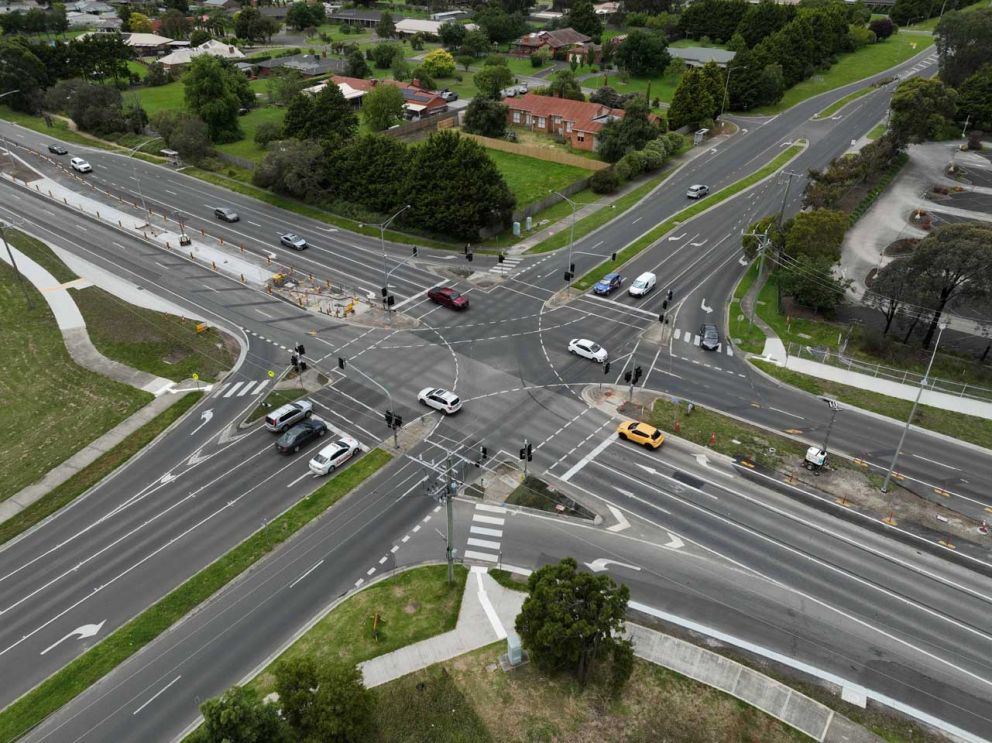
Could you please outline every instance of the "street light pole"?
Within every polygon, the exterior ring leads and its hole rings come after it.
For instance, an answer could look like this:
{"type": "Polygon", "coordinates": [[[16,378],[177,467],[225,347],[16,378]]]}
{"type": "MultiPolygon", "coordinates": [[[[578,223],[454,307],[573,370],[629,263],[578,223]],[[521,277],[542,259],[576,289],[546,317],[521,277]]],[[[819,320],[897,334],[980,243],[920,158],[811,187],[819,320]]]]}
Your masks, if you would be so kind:
{"type": "Polygon", "coordinates": [[[819,398],[827,403],[831,410],[831,415],[822,449],[825,454],[828,450],[828,446],[833,425],[837,414],[841,409],[834,398],[824,397],[819,398]]]}
{"type": "MultiPolygon", "coordinates": [[[[138,184],[139,196],[141,199],[142,207],[147,214],[148,211],[143,195],[140,178],[138,176],[136,162],[135,160],[132,167],[134,178],[138,184]]],[[[131,149],[127,157],[129,158],[133,158],[137,151],[146,145],[160,138],[161,137],[155,137],[143,142],[131,149]]]]}
{"type": "Polygon", "coordinates": [[[411,205],[406,205],[381,224],[377,225],[380,231],[380,245],[382,253],[383,265],[383,291],[382,300],[385,308],[388,314],[387,294],[388,296],[388,277],[389,275],[387,263],[387,255],[384,243],[384,232],[389,226],[398,216],[411,207],[411,205]]]}
{"type": "Polygon", "coordinates": [[[891,478],[913,418],[922,395],[923,390],[927,383],[940,341],[943,331],[948,327],[948,323],[942,321],[939,325],[939,330],[932,354],[925,373],[920,382],[919,388],[909,415],[902,433],[897,447],[885,477],[881,490],[883,493],[887,493],[891,478]]]}
{"type": "Polygon", "coordinates": [[[570,204],[572,211],[572,215],[570,229],[570,233],[568,257],[566,272],[569,277],[567,284],[567,289],[570,290],[572,275],[571,267],[572,263],[574,240],[574,233],[576,209],[576,203],[568,197],[561,193],[553,190],[550,192],[557,195],[570,204]]]}
{"type": "Polygon", "coordinates": [[[784,171],[783,175],[787,176],[788,180],[786,186],[781,207],[778,221],[779,227],[781,227],[784,219],[784,213],[789,192],[791,185],[792,179],[803,174],[791,171],[784,171]]]}
{"type": "Polygon", "coordinates": [[[725,86],[722,99],[719,118],[722,120],[728,96],[729,82],[732,72],[736,69],[748,69],[747,65],[735,67],[730,67],[728,64],[725,80],[725,86]]]}
{"type": "Polygon", "coordinates": [[[6,238],[6,230],[7,224],[0,219],[0,238],[3,242],[5,247],[12,267],[24,294],[28,310],[33,310],[33,302],[31,298],[30,293],[25,285],[23,277],[18,268],[10,247],[6,238]]]}

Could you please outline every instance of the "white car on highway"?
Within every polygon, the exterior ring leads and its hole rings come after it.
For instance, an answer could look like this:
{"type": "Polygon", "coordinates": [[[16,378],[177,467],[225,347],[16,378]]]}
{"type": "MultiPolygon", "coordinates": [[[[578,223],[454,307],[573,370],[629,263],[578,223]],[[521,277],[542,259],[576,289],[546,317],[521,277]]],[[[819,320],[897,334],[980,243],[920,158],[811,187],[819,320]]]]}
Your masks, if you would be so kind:
{"type": "Polygon", "coordinates": [[[424,389],[419,392],[418,397],[419,401],[446,414],[452,414],[461,409],[462,405],[460,398],[453,392],[440,388],[429,388],[424,389]]]}
{"type": "Polygon", "coordinates": [[[326,475],[333,471],[349,460],[360,451],[360,445],[357,440],[349,436],[344,436],[322,448],[309,462],[309,469],[316,475],[326,475]]]}
{"type": "Polygon", "coordinates": [[[643,296],[650,292],[656,285],[656,274],[649,272],[645,272],[638,276],[630,286],[627,293],[631,296],[643,296]]]}
{"type": "Polygon", "coordinates": [[[569,352],[600,363],[605,363],[608,358],[607,350],[593,341],[585,339],[572,339],[568,345],[569,352]]]}
{"type": "Polygon", "coordinates": [[[73,170],[82,173],[87,173],[92,171],[92,167],[84,158],[75,157],[70,160],[70,164],[73,170]]]}

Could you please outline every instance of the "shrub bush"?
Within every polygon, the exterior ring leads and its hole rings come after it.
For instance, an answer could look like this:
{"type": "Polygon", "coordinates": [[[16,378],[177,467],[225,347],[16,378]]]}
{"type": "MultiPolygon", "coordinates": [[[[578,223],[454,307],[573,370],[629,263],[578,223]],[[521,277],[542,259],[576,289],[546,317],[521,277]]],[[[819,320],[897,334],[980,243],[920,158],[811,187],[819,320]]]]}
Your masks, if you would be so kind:
{"type": "Polygon", "coordinates": [[[610,194],[615,192],[621,184],[620,179],[613,168],[608,168],[596,172],[590,179],[589,184],[594,193],[601,194],[610,194]]]}

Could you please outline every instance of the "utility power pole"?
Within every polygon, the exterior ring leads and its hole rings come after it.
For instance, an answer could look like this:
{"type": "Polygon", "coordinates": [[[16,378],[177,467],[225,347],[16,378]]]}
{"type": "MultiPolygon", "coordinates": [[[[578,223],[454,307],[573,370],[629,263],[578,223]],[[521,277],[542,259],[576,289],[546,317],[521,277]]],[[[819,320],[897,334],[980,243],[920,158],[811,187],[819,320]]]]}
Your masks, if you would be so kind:
{"type": "Polygon", "coordinates": [[[7,241],[6,234],[6,230],[7,224],[0,219],[0,238],[3,242],[11,264],[25,298],[28,310],[33,310],[33,301],[22,276],[18,268],[10,247],[7,241]]]}
{"type": "Polygon", "coordinates": [[[453,524],[453,499],[454,495],[457,490],[457,484],[453,478],[451,457],[449,452],[446,460],[447,468],[445,500],[446,510],[446,531],[445,535],[446,541],[447,576],[449,586],[453,585],[454,581],[453,565],[454,557],[454,552],[452,546],[453,524]]]}
{"type": "Polygon", "coordinates": [[[799,177],[804,174],[792,171],[783,171],[782,175],[786,176],[788,179],[784,193],[778,221],[779,227],[783,224],[784,218],[784,213],[788,196],[791,186],[792,179],[795,177],[799,177]]]}

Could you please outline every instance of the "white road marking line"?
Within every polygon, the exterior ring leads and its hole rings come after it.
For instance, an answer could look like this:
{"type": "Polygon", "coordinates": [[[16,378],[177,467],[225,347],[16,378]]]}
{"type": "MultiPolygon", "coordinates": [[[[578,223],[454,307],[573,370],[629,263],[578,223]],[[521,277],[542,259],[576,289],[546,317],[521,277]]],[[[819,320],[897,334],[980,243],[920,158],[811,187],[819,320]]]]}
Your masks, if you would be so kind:
{"type": "Polygon", "coordinates": [[[295,479],[287,485],[287,488],[291,488],[295,486],[299,482],[303,479],[313,476],[309,471],[295,479]]]}
{"type": "Polygon", "coordinates": [[[500,546],[500,542],[493,541],[474,538],[467,538],[467,545],[489,549],[499,550],[500,546]]]}
{"type": "Polygon", "coordinates": [[[354,583],[355,588],[359,588],[364,582],[364,578],[360,578],[354,583]]]}
{"type": "Polygon", "coordinates": [[[413,534],[414,533],[418,532],[421,528],[421,525],[419,524],[412,529],[413,534]]]}
{"type": "Polygon", "coordinates": [[[376,569],[374,566],[367,571],[367,576],[370,576],[374,574],[376,570],[376,569]]]}
{"type": "Polygon", "coordinates": [[[802,420],[806,420],[802,416],[783,410],[776,408],[770,407],[767,409],[789,416],[802,420]]]}
{"type": "Polygon", "coordinates": [[[410,537],[409,535],[405,535],[400,542],[405,543],[408,541],[409,541],[410,537]]]}
{"type": "Polygon", "coordinates": [[[475,510],[480,511],[484,511],[494,513],[506,514],[507,510],[506,508],[484,504],[475,504],[475,510]]]}
{"type": "Polygon", "coordinates": [[[253,381],[248,381],[246,384],[237,394],[238,397],[241,397],[248,393],[254,385],[256,383],[253,381]]]}
{"type": "Polygon", "coordinates": [[[245,382],[237,382],[232,384],[232,385],[223,396],[223,397],[227,398],[232,396],[238,388],[242,386],[245,382]]]}
{"type": "Polygon", "coordinates": [[[680,340],[681,333],[681,329],[675,329],[673,335],[674,339],[676,340],[680,340]]]}
{"type": "Polygon", "coordinates": [[[387,561],[388,557],[389,556],[384,556],[379,560],[379,564],[381,565],[385,563],[387,561]]]}
{"type": "Polygon", "coordinates": [[[472,520],[476,522],[495,525],[500,526],[504,525],[505,520],[501,518],[484,516],[478,514],[474,514],[472,520]]]}
{"type": "Polygon", "coordinates": [[[398,551],[399,547],[398,545],[394,545],[390,550],[390,553],[394,554],[398,551]]]}
{"type": "Polygon", "coordinates": [[[496,563],[499,559],[497,555],[492,555],[487,553],[483,553],[471,550],[466,550],[462,553],[464,558],[472,559],[496,563]]]}
{"type": "Polygon", "coordinates": [[[614,506],[607,504],[608,508],[618,523],[606,528],[608,531],[615,532],[621,531],[630,527],[630,523],[624,516],[622,512],[614,506]]]}
{"type": "Polygon", "coordinates": [[[267,318],[272,319],[272,315],[259,308],[256,308],[259,314],[260,314],[267,318]]]}
{"type": "Polygon", "coordinates": [[[177,196],[178,195],[174,192],[168,189],[164,189],[166,192],[173,196],[177,196]]]}
{"type": "Polygon", "coordinates": [[[254,226],[259,227],[261,227],[261,225],[257,223],[253,222],[249,220],[246,220],[247,223],[254,226]]]}
{"type": "Polygon", "coordinates": [[[296,579],[289,585],[289,588],[292,588],[318,568],[325,562],[322,558],[321,560],[311,567],[296,579]]]}
{"type": "Polygon", "coordinates": [[[133,711],[132,716],[136,715],[167,690],[173,685],[180,680],[182,676],[179,675],[160,690],[139,707],[133,711]]]}
{"type": "Polygon", "coordinates": [[[700,339],[699,335],[694,335],[693,340],[693,345],[698,346],[699,346],[700,340],[700,339]]]}
{"type": "Polygon", "coordinates": [[[470,532],[472,533],[499,538],[501,538],[503,533],[502,530],[472,525],[470,528],[470,532]]]}
{"type": "Polygon", "coordinates": [[[566,482],[610,445],[615,439],[612,432],[590,452],[578,462],[574,465],[562,476],[559,479],[566,482]]]}
{"type": "Polygon", "coordinates": [[[252,394],[257,395],[261,393],[264,388],[268,385],[270,380],[267,379],[260,382],[255,388],[252,394]]]}
{"type": "Polygon", "coordinates": [[[914,457],[930,463],[934,464],[953,470],[958,470],[959,468],[946,464],[942,462],[927,458],[916,454],[912,454],[914,457]]]}

